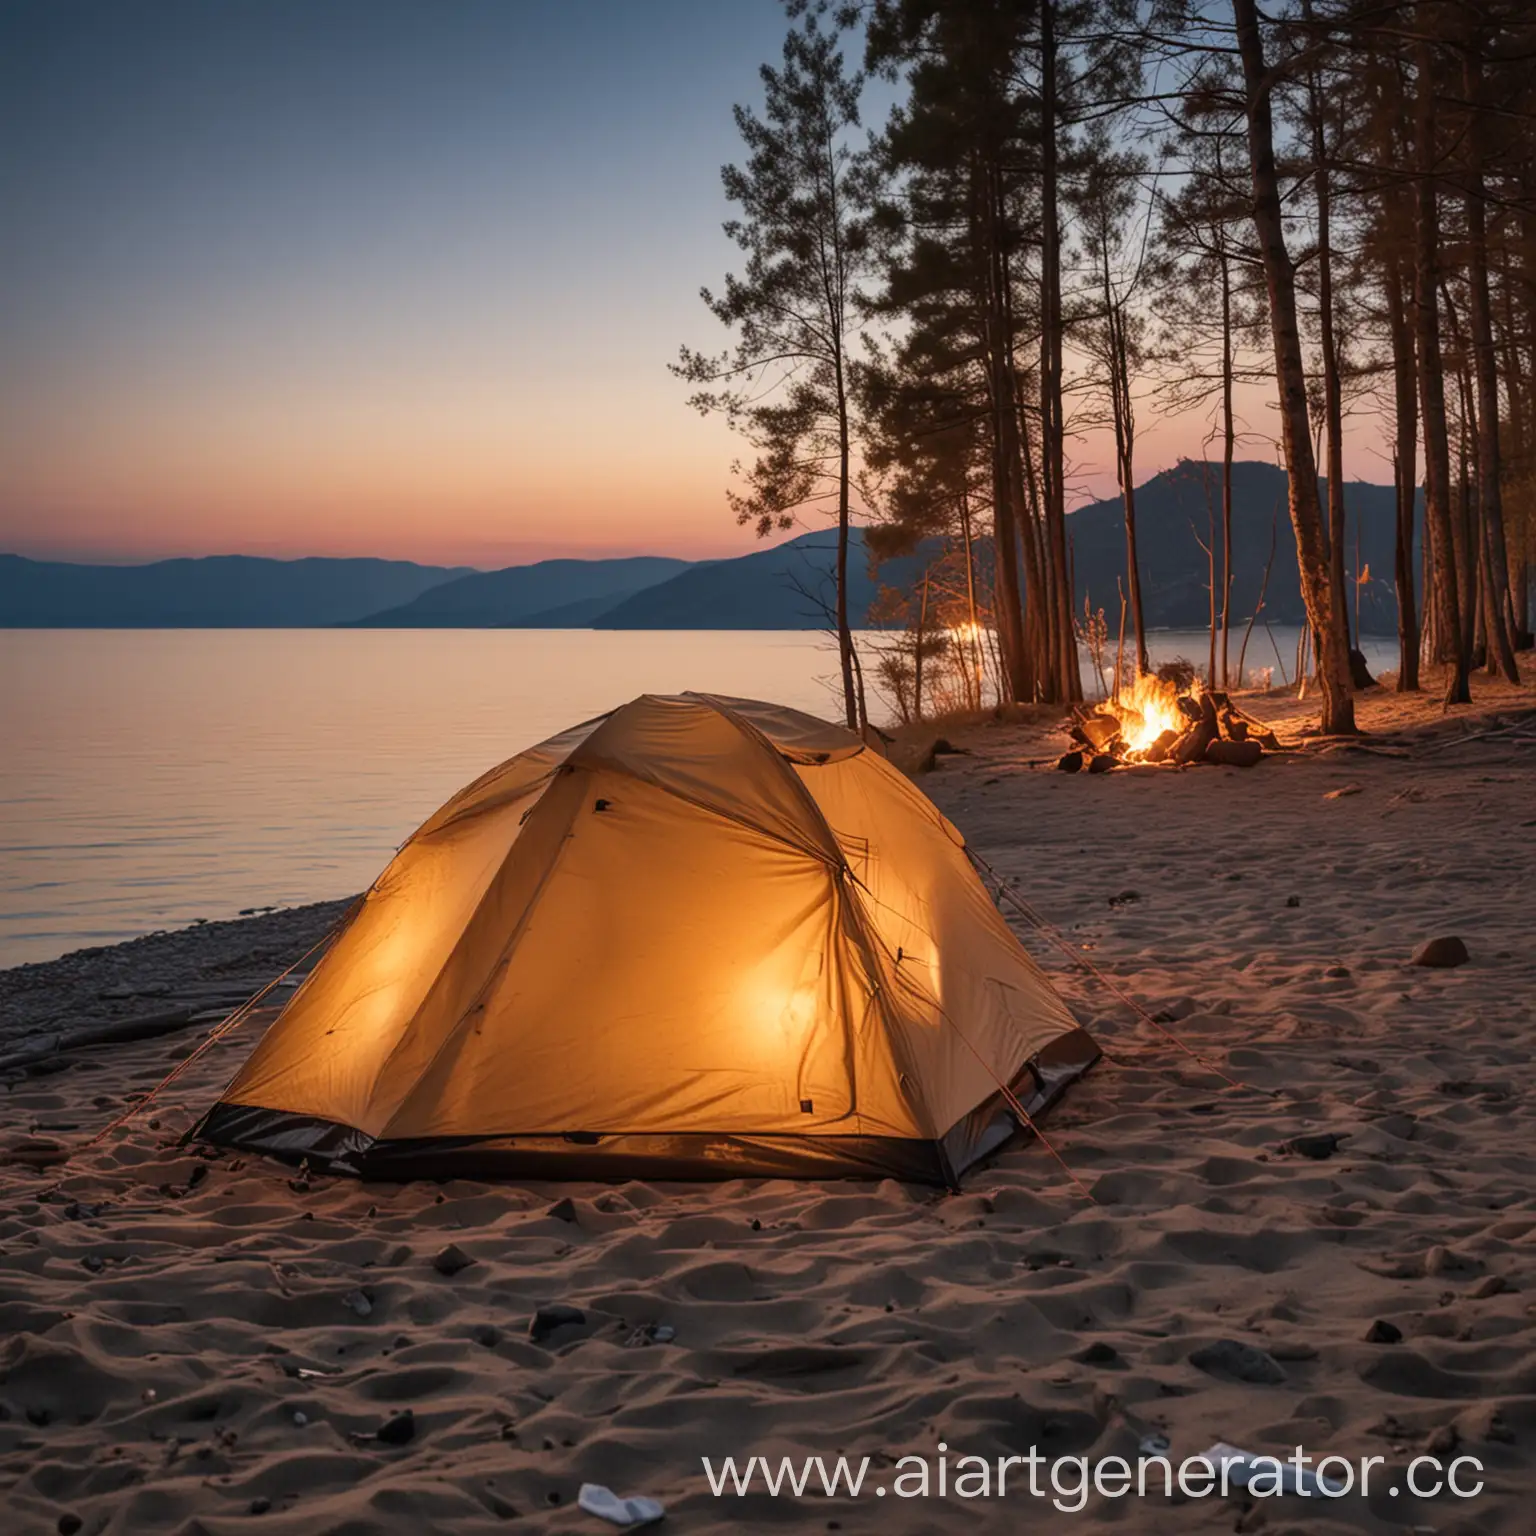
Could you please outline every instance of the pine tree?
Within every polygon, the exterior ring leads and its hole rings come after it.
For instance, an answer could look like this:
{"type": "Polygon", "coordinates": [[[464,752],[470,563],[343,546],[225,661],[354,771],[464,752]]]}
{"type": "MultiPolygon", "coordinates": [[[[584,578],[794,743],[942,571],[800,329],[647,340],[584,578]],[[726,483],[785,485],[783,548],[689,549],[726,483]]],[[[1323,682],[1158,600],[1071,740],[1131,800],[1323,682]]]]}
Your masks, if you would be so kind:
{"type": "Polygon", "coordinates": [[[738,335],[734,350],[718,356],[683,348],[673,372],[700,387],[690,402],[703,412],[722,410],[758,453],[741,489],[727,493],[740,523],[754,525],[761,536],[789,528],[808,510],[831,510],[837,525],[835,620],[846,722],[862,730],[865,710],[847,603],[854,467],[853,367],[859,326],[859,296],[870,272],[873,160],[854,141],[863,76],[846,70],[836,31],[824,29],[825,6],[805,8],[785,39],[781,66],[760,69],[766,100],[761,114],[738,105],[734,119],[748,154],[744,163],[721,172],[726,196],[740,211],[724,228],[747,258],[742,273],[727,275],[722,293],[701,293],[713,315],[738,335]]]}

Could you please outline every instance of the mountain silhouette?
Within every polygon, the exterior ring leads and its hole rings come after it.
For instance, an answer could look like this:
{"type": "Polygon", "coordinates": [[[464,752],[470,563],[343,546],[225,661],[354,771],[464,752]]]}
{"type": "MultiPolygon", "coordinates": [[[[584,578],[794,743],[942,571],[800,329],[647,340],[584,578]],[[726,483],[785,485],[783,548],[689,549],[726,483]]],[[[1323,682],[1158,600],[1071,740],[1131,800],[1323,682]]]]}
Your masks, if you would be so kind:
{"type": "MultiPolygon", "coordinates": [[[[1184,460],[1141,485],[1136,492],[1138,556],[1148,627],[1200,628],[1210,621],[1207,558],[1195,536],[1211,544],[1209,517],[1221,522],[1221,464],[1184,460]]],[[[1295,538],[1287,508],[1287,475],[1273,464],[1246,459],[1233,465],[1233,623],[1246,622],[1257,600],[1274,533],[1274,561],[1265,595],[1265,617],[1274,624],[1298,624],[1304,621],[1295,538]]],[[[1346,574],[1355,575],[1357,534],[1360,569],[1370,574],[1360,593],[1360,627],[1365,633],[1395,634],[1397,609],[1394,583],[1396,526],[1395,489],[1365,482],[1345,483],[1346,574]]],[[[1122,503],[1116,497],[1083,507],[1065,519],[1075,566],[1076,613],[1080,614],[1085,595],[1094,608],[1103,608],[1113,630],[1120,614],[1117,580],[1125,581],[1126,553],[1122,503]]],[[[1422,533],[1422,497],[1416,511],[1415,548],[1422,533]]],[[[1349,602],[1353,629],[1354,598],[1351,586],[1349,602]]],[[[1326,481],[1319,485],[1326,506],[1326,481]]]]}
{"type": "Polygon", "coordinates": [[[108,566],[36,561],[13,555],[0,555],[0,627],[301,627],[334,625],[411,600],[430,588],[460,575],[464,570],[369,558],[277,560],[239,555],[167,560],[141,565],[108,566]]]}
{"type": "MultiPolygon", "coordinates": [[[[488,572],[370,559],[280,561],[240,556],[171,560],[140,566],[88,566],[0,557],[0,626],[9,627],[491,627],[709,630],[799,630],[827,628],[835,590],[836,530],[825,527],[734,558],[693,563],[670,557],[549,560],[488,572]]],[[[1203,628],[1209,619],[1208,564],[1198,539],[1210,540],[1210,518],[1220,522],[1220,464],[1186,461],[1149,479],[1137,492],[1138,547],[1148,628],[1203,628]]],[[[1272,623],[1297,624],[1304,618],[1283,470],[1251,459],[1234,464],[1232,624],[1244,624],[1257,599],[1273,537],[1274,559],[1265,598],[1265,615],[1272,623]]],[[[1395,634],[1395,501],[1393,488],[1353,481],[1345,486],[1347,571],[1368,571],[1360,596],[1360,629],[1369,634],[1395,634]]],[[[1121,502],[1116,497],[1083,507],[1067,516],[1076,591],[1074,611],[1080,615],[1085,597],[1116,629],[1125,574],[1125,535],[1121,502]]],[[[848,608],[854,627],[869,627],[868,610],[882,585],[908,585],[937,550],[933,542],[871,571],[863,534],[854,528],[850,548],[848,608]]],[[[979,544],[978,574],[987,579],[991,545],[979,544]]]]}
{"type": "Polygon", "coordinates": [[[688,561],[666,557],[644,556],[613,559],[553,559],[491,572],[472,572],[432,587],[409,602],[350,621],[353,625],[371,627],[585,627],[614,605],[632,594],[691,568],[688,561]]]}

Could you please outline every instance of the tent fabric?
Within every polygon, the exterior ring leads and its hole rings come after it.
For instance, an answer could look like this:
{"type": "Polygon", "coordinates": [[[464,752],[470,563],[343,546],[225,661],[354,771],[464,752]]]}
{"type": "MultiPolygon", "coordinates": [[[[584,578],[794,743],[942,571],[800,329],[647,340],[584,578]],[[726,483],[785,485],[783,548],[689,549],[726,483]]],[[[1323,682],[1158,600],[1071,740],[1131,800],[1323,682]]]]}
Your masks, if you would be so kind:
{"type": "Polygon", "coordinates": [[[646,696],[517,755],[456,795],[405,844],[197,1130],[201,1139],[376,1178],[466,1174],[563,1177],[891,1176],[944,1185],[1013,1132],[1010,1096],[1034,1118],[1099,1055],[1005,923],[967,859],[963,837],[909,781],[853,733],[780,706],[708,695],[646,696]]]}

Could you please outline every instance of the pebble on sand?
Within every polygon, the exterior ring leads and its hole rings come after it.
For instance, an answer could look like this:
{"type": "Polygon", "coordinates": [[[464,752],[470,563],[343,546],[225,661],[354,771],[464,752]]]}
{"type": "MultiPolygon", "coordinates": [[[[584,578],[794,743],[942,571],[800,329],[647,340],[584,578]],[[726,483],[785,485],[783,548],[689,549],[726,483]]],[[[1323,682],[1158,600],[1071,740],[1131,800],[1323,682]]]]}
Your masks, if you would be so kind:
{"type": "Polygon", "coordinates": [[[1411,965],[1430,968],[1454,968],[1470,962],[1470,954],[1464,941],[1459,936],[1439,936],[1423,942],[1414,950],[1409,961],[1411,965]]]}
{"type": "Polygon", "coordinates": [[[1208,1374],[1253,1384],[1278,1385],[1287,1379],[1284,1371],[1270,1355],[1263,1351],[1235,1340],[1223,1339],[1193,1351],[1189,1357],[1191,1363],[1208,1374]]]}
{"type": "Polygon", "coordinates": [[[393,1446],[402,1446],[413,1440],[416,1432],[413,1410],[408,1408],[387,1419],[376,1432],[376,1439],[381,1443],[393,1446]]]}
{"type": "Polygon", "coordinates": [[[543,1342],[561,1328],[585,1324],[586,1314],[579,1308],[566,1304],[558,1303],[539,1308],[531,1319],[529,1327],[529,1338],[536,1343],[543,1342]]]}
{"type": "Polygon", "coordinates": [[[1300,1156],[1315,1160],[1325,1160],[1332,1157],[1339,1149],[1347,1133],[1321,1133],[1293,1137],[1281,1144],[1279,1150],[1284,1154],[1300,1156]]]}
{"type": "Polygon", "coordinates": [[[1376,1344],[1395,1344],[1401,1342],[1403,1336],[1401,1331],[1396,1325],[1381,1319],[1375,1319],[1364,1335],[1364,1342],[1376,1344]]]}
{"type": "Polygon", "coordinates": [[[452,1277],[476,1262],[455,1244],[450,1243],[435,1254],[431,1260],[432,1266],[438,1273],[446,1277],[452,1277]]]}

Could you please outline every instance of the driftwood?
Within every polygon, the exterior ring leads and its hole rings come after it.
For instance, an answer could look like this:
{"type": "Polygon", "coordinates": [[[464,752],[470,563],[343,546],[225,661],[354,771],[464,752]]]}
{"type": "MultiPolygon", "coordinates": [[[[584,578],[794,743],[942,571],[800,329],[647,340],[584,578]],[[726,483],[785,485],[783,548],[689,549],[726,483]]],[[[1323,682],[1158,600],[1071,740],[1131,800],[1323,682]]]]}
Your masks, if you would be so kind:
{"type": "Polygon", "coordinates": [[[45,1037],[45,1043],[0,1056],[0,1073],[31,1067],[41,1062],[57,1060],[61,1066],[68,1063],[70,1053],[95,1046],[130,1043],[162,1036],[190,1026],[196,1018],[207,1011],[201,1003],[157,1014],[113,1021],[70,1031],[62,1031],[45,1037]]]}

